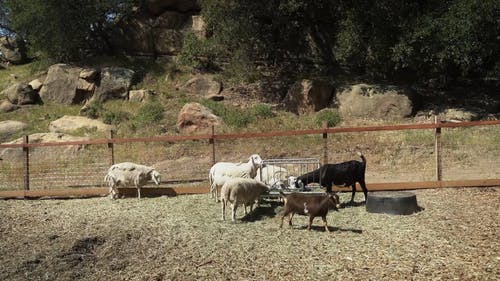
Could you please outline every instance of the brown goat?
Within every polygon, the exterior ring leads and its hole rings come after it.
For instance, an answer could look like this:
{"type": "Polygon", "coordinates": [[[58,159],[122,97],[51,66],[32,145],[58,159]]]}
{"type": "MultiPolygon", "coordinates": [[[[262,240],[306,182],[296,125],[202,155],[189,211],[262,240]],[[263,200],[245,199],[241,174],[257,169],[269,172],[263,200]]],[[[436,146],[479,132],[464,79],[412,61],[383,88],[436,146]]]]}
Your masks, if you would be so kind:
{"type": "Polygon", "coordinates": [[[337,205],[339,204],[339,199],[337,194],[329,194],[315,195],[294,193],[286,194],[280,192],[284,199],[285,205],[281,220],[280,228],[282,228],[284,218],[289,215],[289,225],[291,228],[294,214],[305,215],[309,216],[308,230],[310,230],[314,218],[320,216],[324,222],[325,231],[329,232],[326,217],[330,208],[338,211],[337,205]]]}

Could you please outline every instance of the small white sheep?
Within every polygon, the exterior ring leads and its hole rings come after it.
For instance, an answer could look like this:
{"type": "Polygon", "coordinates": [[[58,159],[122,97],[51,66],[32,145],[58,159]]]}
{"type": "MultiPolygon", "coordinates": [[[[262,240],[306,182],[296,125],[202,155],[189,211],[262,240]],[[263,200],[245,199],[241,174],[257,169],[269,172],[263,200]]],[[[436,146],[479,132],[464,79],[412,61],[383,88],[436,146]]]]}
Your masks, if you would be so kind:
{"type": "Polygon", "coordinates": [[[284,168],[279,166],[269,165],[266,164],[258,169],[256,179],[266,184],[271,188],[276,188],[281,189],[286,187],[288,180],[289,175],[288,170],[284,168]]]}
{"type": "Polygon", "coordinates": [[[260,156],[256,154],[254,154],[249,157],[248,162],[244,163],[218,162],[212,166],[209,172],[209,180],[211,197],[214,198],[214,196],[217,203],[218,201],[218,190],[225,182],[229,178],[255,178],[257,173],[257,169],[262,165],[262,160],[260,156]]]}
{"type": "Polygon", "coordinates": [[[225,210],[227,202],[231,202],[232,216],[232,220],[234,223],[236,219],[235,216],[238,205],[244,205],[245,209],[245,214],[247,214],[246,206],[250,206],[250,212],[252,211],[253,205],[257,199],[259,199],[260,195],[267,193],[269,190],[267,186],[263,183],[253,179],[243,178],[231,178],[224,183],[221,189],[221,194],[220,198],[222,203],[222,220],[225,220],[225,210]]]}
{"type": "Polygon", "coordinates": [[[109,189],[109,193],[111,198],[115,199],[118,193],[117,188],[119,186],[136,186],[138,193],[138,198],[141,198],[141,187],[145,185],[150,180],[154,181],[156,185],[159,185],[161,178],[159,172],[152,167],[147,166],[133,163],[129,162],[123,162],[111,166],[108,170],[108,172],[104,178],[104,181],[108,183],[109,189]]]}

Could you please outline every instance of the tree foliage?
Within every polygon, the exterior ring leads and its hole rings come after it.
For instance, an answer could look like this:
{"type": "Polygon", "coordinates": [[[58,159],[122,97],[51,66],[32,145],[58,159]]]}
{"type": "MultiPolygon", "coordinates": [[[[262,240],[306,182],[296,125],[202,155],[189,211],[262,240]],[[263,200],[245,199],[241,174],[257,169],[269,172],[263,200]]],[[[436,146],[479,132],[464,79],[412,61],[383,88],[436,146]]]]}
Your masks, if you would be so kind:
{"type": "Polygon", "coordinates": [[[202,11],[211,36],[210,44],[217,47],[210,49],[218,55],[211,57],[231,59],[235,54],[243,54],[254,62],[263,61],[281,65],[286,64],[311,66],[320,74],[329,74],[344,70],[376,78],[399,79],[422,82],[434,78],[484,78],[489,76],[498,77],[500,73],[500,0],[401,1],[395,0],[320,0],[316,1],[300,0],[257,0],[253,1],[233,0],[204,0],[202,11]]]}
{"type": "Polygon", "coordinates": [[[49,57],[61,61],[73,60],[82,58],[86,51],[97,48],[106,49],[106,40],[103,36],[107,24],[116,16],[129,9],[137,1],[131,0],[88,0],[76,1],[54,0],[6,0],[6,5],[9,11],[10,27],[29,42],[31,47],[36,51],[40,51],[49,57]]]}

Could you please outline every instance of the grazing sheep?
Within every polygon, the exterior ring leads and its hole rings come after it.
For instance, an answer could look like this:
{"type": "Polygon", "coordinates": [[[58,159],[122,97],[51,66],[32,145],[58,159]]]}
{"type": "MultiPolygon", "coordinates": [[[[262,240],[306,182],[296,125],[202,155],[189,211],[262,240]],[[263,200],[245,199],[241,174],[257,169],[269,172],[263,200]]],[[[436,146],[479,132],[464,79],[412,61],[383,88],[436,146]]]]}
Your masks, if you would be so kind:
{"type": "Polygon", "coordinates": [[[161,179],[159,173],[152,167],[147,166],[133,163],[129,162],[124,162],[113,165],[109,168],[104,180],[110,186],[109,193],[111,198],[115,199],[118,193],[117,188],[119,186],[136,186],[138,193],[138,198],[141,198],[141,187],[147,183],[150,180],[154,181],[156,185],[159,185],[161,179]]]}
{"type": "Polygon", "coordinates": [[[266,184],[271,188],[277,188],[281,189],[286,187],[285,181],[286,183],[289,176],[288,171],[284,168],[279,166],[269,165],[265,164],[257,170],[257,174],[256,179],[266,184]]]}
{"type": "Polygon", "coordinates": [[[211,197],[214,198],[214,196],[217,203],[218,201],[218,190],[225,182],[229,178],[255,178],[257,170],[262,164],[262,160],[260,156],[256,154],[254,154],[249,157],[248,162],[244,163],[218,162],[212,166],[209,172],[209,180],[211,197]]]}
{"type": "Polygon", "coordinates": [[[305,194],[295,193],[285,194],[279,191],[285,202],[283,214],[282,213],[280,228],[282,228],[284,218],[289,215],[289,226],[292,227],[292,219],[294,214],[305,215],[309,216],[308,230],[310,230],[314,218],[320,216],[321,216],[325,227],[325,231],[329,232],[326,217],[330,208],[338,211],[337,205],[339,204],[339,199],[337,195],[332,193],[328,194],[314,195],[316,194],[305,194]]]}
{"type": "Polygon", "coordinates": [[[269,191],[268,187],[263,183],[253,179],[243,178],[231,178],[224,183],[222,187],[221,192],[220,198],[222,203],[222,220],[225,220],[225,210],[227,202],[231,202],[232,216],[232,221],[235,222],[236,220],[235,216],[238,205],[244,205],[245,209],[245,214],[247,214],[246,207],[250,205],[250,212],[252,211],[253,205],[258,198],[269,191]]]}
{"type": "Polygon", "coordinates": [[[297,188],[304,189],[305,185],[312,183],[319,183],[326,188],[327,193],[332,192],[332,185],[341,186],[351,186],[352,190],[352,195],[350,203],[353,204],[356,190],[356,182],[359,182],[364,194],[365,202],[367,198],[367,190],[365,182],[366,158],[360,153],[358,153],[362,160],[362,162],[354,160],[349,161],[336,164],[326,164],[315,170],[295,178],[290,177],[290,185],[293,185],[297,188]]]}

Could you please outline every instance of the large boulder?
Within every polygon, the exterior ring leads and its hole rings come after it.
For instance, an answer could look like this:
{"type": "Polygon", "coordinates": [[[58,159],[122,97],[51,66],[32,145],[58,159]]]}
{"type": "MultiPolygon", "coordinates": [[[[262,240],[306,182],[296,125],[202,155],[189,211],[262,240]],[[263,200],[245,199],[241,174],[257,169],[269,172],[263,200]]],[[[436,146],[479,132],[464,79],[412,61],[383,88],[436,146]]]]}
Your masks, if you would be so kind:
{"type": "Polygon", "coordinates": [[[177,127],[180,132],[185,134],[198,133],[209,133],[212,126],[217,126],[222,124],[222,119],[212,113],[209,109],[198,103],[186,103],[180,111],[178,116],[177,123],[177,127]]]}
{"type": "Polygon", "coordinates": [[[284,100],[284,104],[287,110],[297,114],[300,114],[316,112],[329,106],[332,101],[334,93],[334,86],[325,81],[315,80],[309,80],[305,79],[305,80],[298,81],[291,86],[284,100]]]}
{"type": "Polygon", "coordinates": [[[35,79],[31,81],[28,84],[30,85],[32,89],[36,91],[40,91],[40,90],[43,85],[43,84],[39,79],[35,79]]]}
{"type": "Polygon", "coordinates": [[[4,121],[0,121],[0,139],[3,140],[16,133],[21,131],[27,127],[27,124],[23,122],[12,120],[8,120],[4,121]]]}
{"type": "Polygon", "coordinates": [[[199,75],[190,79],[182,85],[180,88],[188,92],[207,98],[220,94],[222,90],[222,85],[220,82],[213,80],[212,76],[204,75],[199,75]]]}
{"type": "Polygon", "coordinates": [[[66,64],[56,64],[49,67],[47,75],[42,87],[40,90],[40,96],[44,102],[48,101],[56,103],[69,105],[72,104],[79,104],[86,98],[84,97],[78,96],[77,87],[80,73],[83,68],[71,66],[66,64]]]}
{"type": "Polygon", "coordinates": [[[135,75],[134,71],[126,68],[120,67],[105,67],[101,69],[100,82],[93,95],[91,99],[93,101],[101,101],[101,102],[112,99],[128,99],[128,92],[132,84],[135,75]]]}
{"type": "Polygon", "coordinates": [[[13,104],[20,105],[31,104],[35,104],[40,102],[40,98],[38,94],[29,84],[19,82],[11,85],[2,91],[0,94],[1,95],[7,96],[8,100],[13,104]]]}
{"type": "Polygon", "coordinates": [[[141,89],[139,90],[133,90],[129,91],[129,101],[136,102],[143,102],[147,100],[150,96],[154,95],[154,91],[145,89],[141,89]]]}
{"type": "Polygon", "coordinates": [[[40,90],[40,96],[42,100],[62,104],[81,104],[88,100],[93,94],[99,78],[98,71],[95,69],[85,69],[64,64],[56,64],[49,67],[47,75],[42,87],[40,90]]]}
{"type": "Polygon", "coordinates": [[[5,112],[10,112],[18,109],[20,107],[16,105],[11,103],[9,100],[3,100],[1,101],[0,102],[0,112],[7,113],[5,112]]]}
{"type": "MultiPolygon", "coordinates": [[[[30,157],[40,160],[46,158],[51,158],[55,157],[66,158],[78,155],[76,153],[84,149],[84,145],[66,145],[62,146],[56,146],[34,147],[30,148],[30,157]]],[[[28,136],[28,142],[31,143],[64,142],[75,141],[85,141],[90,139],[86,137],[77,137],[68,135],[61,133],[37,133],[28,136]]],[[[14,164],[21,163],[24,156],[23,149],[21,148],[6,148],[0,151],[0,157],[5,162],[10,162],[14,164]]],[[[24,142],[24,138],[19,138],[13,141],[4,144],[20,144],[24,142]]]]}
{"type": "Polygon", "coordinates": [[[25,42],[21,39],[17,37],[13,38],[6,36],[0,38],[0,53],[4,60],[10,63],[15,64],[21,64],[25,62],[27,58],[25,42]]]}
{"type": "Polygon", "coordinates": [[[54,121],[50,122],[49,127],[49,132],[60,133],[68,133],[76,131],[81,129],[90,130],[94,130],[104,132],[111,130],[113,126],[104,123],[98,120],[90,119],[86,117],[80,116],[67,116],[67,115],[54,121]]]}
{"type": "Polygon", "coordinates": [[[343,118],[364,118],[387,119],[391,120],[395,118],[401,118],[411,116],[413,109],[411,98],[410,100],[411,93],[404,89],[393,86],[382,86],[363,84],[357,84],[346,88],[340,91],[336,96],[339,112],[343,118]]]}
{"type": "Polygon", "coordinates": [[[184,34],[192,29],[193,23],[191,15],[187,13],[180,13],[173,10],[170,10],[154,16],[140,11],[132,14],[121,19],[111,33],[111,41],[115,49],[123,51],[130,54],[145,55],[175,55],[179,54],[182,48],[184,34]]]}

